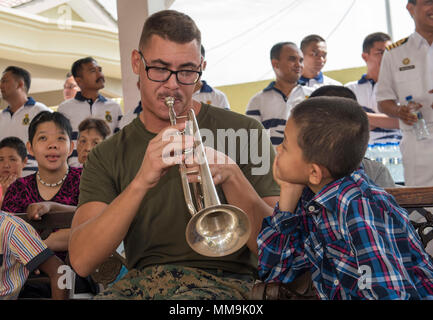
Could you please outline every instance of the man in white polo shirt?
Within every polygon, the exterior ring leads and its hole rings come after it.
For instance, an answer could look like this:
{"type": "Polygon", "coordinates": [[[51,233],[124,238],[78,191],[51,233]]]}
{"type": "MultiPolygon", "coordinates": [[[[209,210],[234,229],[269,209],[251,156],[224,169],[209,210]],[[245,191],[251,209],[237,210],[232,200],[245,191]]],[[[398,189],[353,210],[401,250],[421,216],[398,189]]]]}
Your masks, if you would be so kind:
{"type": "MultiPolygon", "coordinates": [[[[20,138],[25,144],[28,140],[28,128],[31,121],[40,111],[51,111],[48,107],[28,96],[31,83],[31,76],[29,72],[22,68],[14,66],[8,66],[3,72],[2,77],[0,82],[0,86],[2,97],[9,104],[7,108],[0,112],[0,140],[7,137],[14,136],[20,138]]],[[[23,170],[23,176],[29,175],[37,171],[37,161],[29,154],[26,166],[23,170]]]]}
{"type": "MultiPolygon", "coordinates": [[[[193,99],[201,102],[209,104],[213,106],[220,107],[225,109],[230,110],[230,106],[227,98],[225,94],[221,91],[217,89],[212,87],[205,81],[200,79],[195,85],[195,89],[193,95],[193,99]]],[[[206,68],[207,63],[205,59],[205,50],[202,44],[201,46],[201,53],[203,61],[202,68],[203,72],[206,68]]]]}
{"type": "MultiPolygon", "coordinates": [[[[73,140],[76,146],[76,141],[78,133],[78,127],[82,120],[90,117],[102,119],[106,121],[112,133],[119,131],[119,122],[122,117],[122,112],[119,104],[112,100],[106,98],[99,94],[99,90],[103,89],[105,84],[105,78],[102,69],[92,57],[87,57],[74,62],[71,69],[72,74],[81,91],[76,93],[75,98],[67,100],[60,104],[58,111],[68,117],[71,122],[73,133],[73,140]]],[[[80,166],[78,161],[76,148],[68,162],[70,166],[80,166]]]]}
{"type": "Polygon", "coordinates": [[[322,70],[326,63],[327,59],[327,47],[325,39],[318,35],[313,34],[307,36],[301,41],[300,48],[303,54],[304,58],[304,68],[303,73],[300,79],[300,83],[309,87],[317,88],[324,85],[342,85],[341,83],[333,79],[328,77],[323,74],[322,70]]]}
{"type": "Polygon", "coordinates": [[[271,63],[276,76],[276,80],[271,82],[266,88],[252,97],[247,106],[246,111],[247,115],[261,122],[265,128],[269,131],[272,144],[276,146],[282,143],[284,136],[284,130],[289,114],[291,108],[309,96],[313,90],[305,86],[301,86],[298,82],[303,70],[303,54],[293,42],[280,42],[273,46],[270,53],[271,63]]]}
{"type": "Polygon", "coordinates": [[[363,42],[363,50],[362,57],[367,66],[367,73],[362,76],[360,80],[347,83],[346,86],[354,92],[358,102],[364,109],[367,113],[370,125],[370,135],[369,144],[382,143],[395,143],[399,144],[401,139],[401,133],[399,129],[399,124],[398,119],[390,117],[378,111],[376,99],[376,91],[382,57],[385,51],[386,46],[391,45],[391,39],[389,35],[381,32],[377,32],[368,35],[363,42]]]}

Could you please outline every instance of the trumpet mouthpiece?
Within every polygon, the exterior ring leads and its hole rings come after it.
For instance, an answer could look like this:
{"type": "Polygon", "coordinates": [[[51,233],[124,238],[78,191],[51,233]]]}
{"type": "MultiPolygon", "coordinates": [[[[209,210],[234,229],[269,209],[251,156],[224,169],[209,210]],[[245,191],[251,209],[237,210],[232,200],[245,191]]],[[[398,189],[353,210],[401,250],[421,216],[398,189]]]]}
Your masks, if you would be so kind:
{"type": "Polygon", "coordinates": [[[175,102],[175,98],[171,96],[169,96],[165,98],[165,103],[167,106],[167,107],[171,108],[173,107],[175,102]]]}

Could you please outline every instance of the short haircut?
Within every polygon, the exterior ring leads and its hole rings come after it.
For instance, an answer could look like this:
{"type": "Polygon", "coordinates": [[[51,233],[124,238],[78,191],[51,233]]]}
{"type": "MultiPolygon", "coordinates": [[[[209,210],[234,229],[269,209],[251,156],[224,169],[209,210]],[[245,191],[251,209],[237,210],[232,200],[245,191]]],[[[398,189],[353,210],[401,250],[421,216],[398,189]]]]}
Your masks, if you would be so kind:
{"type": "Polygon", "coordinates": [[[303,157],[307,162],[321,165],[327,168],[334,179],[339,179],[350,174],[358,168],[365,154],[369,138],[369,122],[366,114],[358,103],[351,99],[339,97],[314,97],[305,100],[294,107],[291,112],[291,117],[299,130],[297,141],[303,153],[303,157]]]}
{"type": "Polygon", "coordinates": [[[148,17],[145,22],[142,31],[139,44],[139,48],[142,49],[153,35],[161,36],[161,38],[182,44],[196,40],[199,46],[201,45],[201,33],[193,20],[186,14],[173,10],[163,10],[155,13],[148,17]]]}
{"type": "Polygon", "coordinates": [[[201,45],[201,54],[204,59],[205,57],[205,49],[203,45],[201,45]]]}
{"type": "Polygon", "coordinates": [[[80,77],[81,72],[83,64],[85,64],[93,62],[97,63],[95,59],[91,57],[85,57],[74,62],[71,68],[71,72],[74,78],[79,77],[80,77]]]}
{"type": "Polygon", "coordinates": [[[342,97],[351,99],[357,101],[357,99],[355,93],[350,89],[344,86],[338,85],[326,85],[318,88],[313,91],[309,97],[327,96],[336,97],[342,97]]]}
{"type": "Polygon", "coordinates": [[[72,76],[73,76],[71,72],[67,72],[66,77],[66,79],[72,76]]]}
{"type": "Polygon", "coordinates": [[[72,129],[70,121],[66,116],[59,112],[42,111],[34,117],[30,123],[28,131],[29,141],[32,146],[33,139],[37,130],[37,127],[41,124],[45,122],[54,122],[57,127],[65,131],[68,136],[70,141],[72,141],[72,129]]]}
{"type": "Polygon", "coordinates": [[[12,137],[7,137],[1,140],[0,143],[0,149],[7,147],[14,149],[15,149],[18,154],[22,160],[23,162],[27,156],[27,150],[25,144],[21,139],[17,137],[11,136],[12,137]]]}
{"type": "Polygon", "coordinates": [[[291,42],[280,42],[272,46],[270,53],[270,58],[271,60],[274,59],[278,60],[280,58],[280,54],[282,49],[285,45],[289,45],[292,46],[297,47],[295,43],[291,42]]]}
{"type": "Polygon", "coordinates": [[[408,4],[409,3],[416,5],[416,0],[408,0],[408,4]]]}
{"type": "Polygon", "coordinates": [[[79,136],[81,132],[86,130],[93,129],[97,130],[100,135],[105,139],[110,133],[110,129],[109,127],[104,120],[95,118],[86,118],[78,125],[79,136]]]}
{"type": "Polygon", "coordinates": [[[382,32],[377,32],[375,33],[370,34],[364,39],[363,44],[363,52],[365,53],[369,53],[375,42],[382,42],[391,41],[391,37],[387,34],[382,32]]]}
{"type": "Polygon", "coordinates": [[[25,86],[25,90],[27,94],[28,93],[30,89],[31,81],[31,77],[30,73],[26,70],[22,68],[15,66],[9,66],[4,70],[3,74],[10,72],[16,79],[23,80],[25,86]]]}
{"type": "Polygon", "coordinates": [[[326,42],[324,38],[316,34],[312,34],[303,38],[301,42],[300,47],[300,48],[303,53],[305,49],[310,43],[317,42],[326,42]]]}

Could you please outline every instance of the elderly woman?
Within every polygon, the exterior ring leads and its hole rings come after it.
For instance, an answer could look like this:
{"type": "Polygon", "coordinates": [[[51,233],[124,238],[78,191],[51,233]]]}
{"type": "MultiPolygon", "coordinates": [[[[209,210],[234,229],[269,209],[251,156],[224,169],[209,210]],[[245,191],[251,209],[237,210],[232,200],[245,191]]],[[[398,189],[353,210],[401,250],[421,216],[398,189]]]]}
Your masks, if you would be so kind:
{"type": "Polygon", "coordinates": [[[84,164],[90,151],[99,143],[105,139],[110,133],[110,129],[104,120],[93,118],[87,118],[81,122],[78,128],[79,133],[78,134],[77,147],[78,161],[82,164],[84,164]]]}

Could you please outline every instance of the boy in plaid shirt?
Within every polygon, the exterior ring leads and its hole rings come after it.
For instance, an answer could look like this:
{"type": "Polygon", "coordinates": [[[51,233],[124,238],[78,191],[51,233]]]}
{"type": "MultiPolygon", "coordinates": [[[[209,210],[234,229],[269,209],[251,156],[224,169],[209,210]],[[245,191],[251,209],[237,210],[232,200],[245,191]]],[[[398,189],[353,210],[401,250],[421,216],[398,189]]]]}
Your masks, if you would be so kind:
{"type": "Polygon", "coordinates": [[[265,218],[258,238],[259,256],[259,273],[261,280],[288,283],[306,271],[311,271],[314,288],[321,299],[431,299],[433,295],[433,265],[420,240],[409,220],[407,212],[398,205],[393,197],[372,183],[362,170],[357,170],[365,153],[369,137],[369,126],[366,114],[356,102],[350,99],[333,97],[315,97],[298,104],[292,111],[285,129],[283,143],[277,147],[277,156],[274,163],[274,177],[281,188],[280,199],[275,208],[272,216],[265,218]]]}

